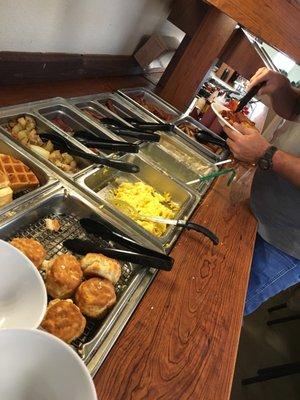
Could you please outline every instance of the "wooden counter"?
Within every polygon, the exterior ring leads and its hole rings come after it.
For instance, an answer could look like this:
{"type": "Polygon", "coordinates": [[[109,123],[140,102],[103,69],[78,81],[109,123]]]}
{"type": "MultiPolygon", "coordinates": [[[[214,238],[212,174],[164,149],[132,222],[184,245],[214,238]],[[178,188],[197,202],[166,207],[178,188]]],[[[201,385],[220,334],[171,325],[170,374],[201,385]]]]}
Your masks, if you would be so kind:
{"type": "Polygon", "coordinates": [[[208,226],[218,235],[221,241],[220,245],[215,247],[204,237],[194,232],[186,232],[182,234],[171,254],[177,260],[171,273],[160,272],[149,289],[135,313],[95,378],[98,395],[100,400],[145,400],[224,400],[229,399],[234,371],[243,314],[243,310],[256,232],[256,223],[249,210],[247,202],[249,181],[247,176],[232,185],[230,189],[226,186],[226,177],[219,180],[195,213],[192,221],[208,226]]]}
{"type": "MultiPolygon", "coordinates": [[[[219,246],[213,246],[208,239],[194,232],[183,232],[172,253],[176,261],[172,272],[160,272],[151,286],[95,378],[95,382],[99,399],[104,400],[188,400],[224,400],[229,399],[240,333],[245,298],[256,231],[256,223],[249,210],[247,203],[250,176],[246,171],[241,169],[242,179],[237,180],[229,189],[226,185],[226,178],[220,178],[193,216],[193,221],[207,226],[219,236],[221,242],[219,246]]],[[[112,78],[110,79],[94,79],[78,81],[10,87],[2,87],[0,93],[0,102],[2,106],[57,96],[65,97],[114,90],[122,87],[146,85],[147,81],[142,78],[112,78]]]]}

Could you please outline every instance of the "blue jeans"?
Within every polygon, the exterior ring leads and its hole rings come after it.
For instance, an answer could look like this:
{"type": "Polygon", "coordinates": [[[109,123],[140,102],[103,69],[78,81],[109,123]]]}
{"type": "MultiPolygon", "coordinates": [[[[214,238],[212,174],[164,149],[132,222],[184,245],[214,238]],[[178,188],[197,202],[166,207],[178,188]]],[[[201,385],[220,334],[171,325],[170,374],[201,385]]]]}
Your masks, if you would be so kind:
{"type": "Polygon", "coordinates": [[[254,311],[264,302],[273,296],[293,285],[300,282],[300,260],[297,259],[287,254],[268,243],[257,234],[248,289],[244,313],[247,315],[254,311]]]}

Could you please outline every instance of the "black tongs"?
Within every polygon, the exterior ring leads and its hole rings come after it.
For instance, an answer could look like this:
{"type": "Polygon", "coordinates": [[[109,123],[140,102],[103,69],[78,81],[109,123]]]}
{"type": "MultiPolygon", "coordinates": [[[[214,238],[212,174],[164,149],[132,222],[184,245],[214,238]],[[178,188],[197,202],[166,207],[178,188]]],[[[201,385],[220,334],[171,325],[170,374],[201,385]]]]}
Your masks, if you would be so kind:
{"type": "Polygon", "coordinates": [[[97,164],[105,165],[112,168],[125,172],[136,173],[140,170],[138,166],[133,164],[117,160],[112,160],[108,158],[91,154],[79,149],[74,145],[61,136],[51,133],[42,133],[38,135],[45,140],[50,140],[56,148],[71,155],[77,156],[90,161],[97,164]]]}
{"type": "Polygon", "coordinates": [[[174,131],[175,127],[175,125],[170,123],[162,123],[144,122],[139,121],[134,118],[129,118],[125,117],[124,119],[128,122],[132,124],[133,126],[137,127],[142,130],[148,131],[148,132],[160,130],[168,132],[174,131]]]}
{"type": "Polygon", "coordinates": [[[148,132],[141,130],[137,130],[137,128],[130,128],[132,127],[122,128],[114,127],[110,126],[109,129],[115,134],[122,137],[122,136],[135,138],[143,141],[152,142],[159,142],[160,138],[160,135],[155,133],[148,132]]]}
{"type": "Polygon", "coordinates": [[[204,130],[200,130],[196,133],[195,137],[196,141],[197,141],[200,143],[210,143],[218,146],[225,149],[228,149],[228,146],[226,142],[223,138],[217,138],[212,135],[208,132],[204,130]]]}
{"type": "Polygon", "coordinates": [[[90,252],[99,252],[109,257],[113,257],[122,261],[127,261],[148,267],[154,267],[161,270],[170,271],[174,263],[174,259],[162,253],[150,249],[139,244],[112,226],[111,224],[93,220],[94,219],[85,218],[80,220],[80,224],[86,231],[109,241],[112,241],[122,246],[128,250],[115,249],[103,247],[89,240],[71,239],[65,241],[64,246],[78,254],[86,254],[90,252]]]}
{"type": "Polygon", "coordinates": [[[245,96],[243,96],[239,102],[236,110],[234,111],[237,112],[242,111],[244,107],[258,92],[266,83],[266,81],[264,81],[254,86],[247,92],[245,96]]]}
{"type": "Polygon", "coordinates": [[[102,138],[92,133],[84,131],[78,131],[72,136],[77,140],[89,148],[93,148],[107,150],[111,150],[116,152],[137,153],[139,152],[139,146],[136,144],[119,141],[116,141],[102,138]]]}

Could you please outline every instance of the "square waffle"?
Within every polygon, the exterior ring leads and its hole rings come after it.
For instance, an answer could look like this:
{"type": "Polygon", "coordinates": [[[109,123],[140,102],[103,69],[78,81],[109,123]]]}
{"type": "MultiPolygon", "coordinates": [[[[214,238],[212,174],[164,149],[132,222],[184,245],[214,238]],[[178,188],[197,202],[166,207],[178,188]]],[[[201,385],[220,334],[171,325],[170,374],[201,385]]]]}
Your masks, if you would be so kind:
{"type": "Polygon", "coordinates": [[[16,193],[24,190],[33,188],[38,186],[39,182],[35,174],[31,170],[31,169],[22,162],[8,155],[0,154],[0,170],[5,173],[8,177],[10,182],[10,186],[14,193],[16,193]]]}

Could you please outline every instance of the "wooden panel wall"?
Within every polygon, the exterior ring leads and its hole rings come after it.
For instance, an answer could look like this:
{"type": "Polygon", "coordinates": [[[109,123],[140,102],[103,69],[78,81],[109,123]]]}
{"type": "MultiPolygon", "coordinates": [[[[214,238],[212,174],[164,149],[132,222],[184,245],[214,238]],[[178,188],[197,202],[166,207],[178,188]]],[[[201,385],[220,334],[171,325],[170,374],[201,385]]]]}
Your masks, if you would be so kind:
{"type": "Polygon", "coordinates": [[[142,71],[133,56],[115,56],[107,55],[85,54],[43,53],[17,52],[0,52],[0,84],[14,84],[38,82],[59,81],[71,79],[109,76],[134,75],[141,74],[142,71]]]}
{"type": "Polygon", "coordinates": [[[199,0],[173,0],[171,11],[167,19],[188,35],[193,35],[198,28],[201,21],[209,7],[199,3],[199,0]]]}
{"type": "MultiPolygon", "coordinates": [[[[294,59],[295,61],[300,62],[300,2],[297,0],[257,0],[204,0],[208,3],[216,7],[223,12],[237,21],[255,35],[259,37],[264,41],[284,52],[294,59]]],[[[200,4],[203,1],[198,0],[200,4]]]]}

